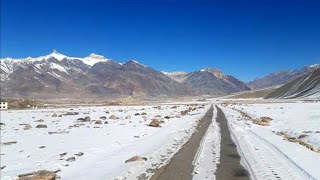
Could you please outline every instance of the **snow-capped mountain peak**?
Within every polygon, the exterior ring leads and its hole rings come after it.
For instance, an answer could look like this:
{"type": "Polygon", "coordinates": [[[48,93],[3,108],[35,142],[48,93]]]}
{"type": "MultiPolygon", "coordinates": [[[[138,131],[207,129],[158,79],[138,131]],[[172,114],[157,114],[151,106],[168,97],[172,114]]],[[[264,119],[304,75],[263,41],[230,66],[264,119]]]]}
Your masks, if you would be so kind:
{"type": "Polygon", "coordinates": [[[187,73],[183,71],[170,72],[162,71],[162,73],[169,76],[172,75],[177,75],[175,76],[182,75],[186,75],[187,73]]]}
{"type": "Polygon", "coordinates": [[[99,55],[94,53],[92,53],[87,57],[85,58],[88,59],[106,59],[103,55],[99,55]]]}
{"type": "Polygon", "coordinates": [[[309,66],[312,68],[316,68],[320,67],[320,64],[314,64],[309,66]]]}
{"type": "Polygon", "coordinates": [[[107,61],[111,60],[104,57],[104,56],[93,53],[90,54],[90,55],[82,59],[83,62],[88,65],[92,66],[97,63],[100,62],[107,61]]]}
{"type": "Polygon", "coordinates": [[[44,57],[46,58],[44,59],[48,59],[53,57],[54,58],[60,61],[68,57],[60,53],[56,50],[52,50],[54,51],[50,54],[44,57]]]}

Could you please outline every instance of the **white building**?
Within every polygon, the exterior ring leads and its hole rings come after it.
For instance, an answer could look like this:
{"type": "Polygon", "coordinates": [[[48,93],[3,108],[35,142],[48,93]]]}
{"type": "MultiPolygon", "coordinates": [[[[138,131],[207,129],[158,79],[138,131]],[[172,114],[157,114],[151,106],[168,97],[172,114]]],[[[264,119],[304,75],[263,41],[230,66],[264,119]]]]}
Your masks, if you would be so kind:
{"type": "Polygon", "coordinates": [[[8,102],[0,102],[0,110],[4,110],[8,109],[8,102]]]}

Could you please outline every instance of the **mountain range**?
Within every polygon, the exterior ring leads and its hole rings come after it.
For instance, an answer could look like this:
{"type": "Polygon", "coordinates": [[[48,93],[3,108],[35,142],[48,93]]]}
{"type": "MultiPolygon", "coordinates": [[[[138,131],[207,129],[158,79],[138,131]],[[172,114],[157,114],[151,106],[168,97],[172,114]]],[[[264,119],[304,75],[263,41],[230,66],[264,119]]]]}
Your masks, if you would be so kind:
{"type": "Polygon", "coordinates": [[[225,74],[220,70],[212,68],[207,68],[189,73],[181,72],[161,72],[138,62],[132,60],[122,63],[106,58],[104,56],[93,54],[83,58],[75,57],[69,57],[54,50],[51,54],[33,58],[31,57],[18,59],[8,58],[0,59],[0,69],[1,97],[25,97],[48,98],[72,98],[95,97],[125,97],[129,96],[148,97],[156,97],[161,96],[166,97],[208,95],[219,96],[232,93],[250,90],[250,88],[259,88],[286,83],[295,78],[310,72],[320,65],[309,66],[299,70],[274,73],[246,84],[233,76],[225,74]]]}
{"type": "Polygon", "coordinates": [[[311,73],[301,76],[294,80],[282,86],[266,96],[267,100],[269,98],[282,98],[284,99],[301,98],[320,99],[320,69],[317,69],[311,73]]]}
{"type": "Polygon", "coordinates": [[[269,74],[263,77],[257,78],[254,80],[247,83],[248,86],[252,89],[261,89],[274,86],[285,84],[297,78],[310,73],[319,68],[320,68],[320,65],[318,64],[314,64],[314,65],[302,67],[303,68],[292,70],[284,70],[272,73],[269,74]]]}

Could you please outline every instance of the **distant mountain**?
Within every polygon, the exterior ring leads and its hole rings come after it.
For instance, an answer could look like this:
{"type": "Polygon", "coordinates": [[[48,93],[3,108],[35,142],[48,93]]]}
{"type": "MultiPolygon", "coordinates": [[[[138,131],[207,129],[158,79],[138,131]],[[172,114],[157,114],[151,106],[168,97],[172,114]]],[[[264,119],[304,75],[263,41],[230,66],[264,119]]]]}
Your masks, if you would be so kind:
{"type": "Polygon", "coordinates": [[[314,64],[316,65],[306,66],[300,69],[292,70],[285,70],[273,73],[270,74],[260,78],[258,78],[246,84],[251,88],[254,89],[259,89],[285,84],[299,77],[310,73],[314,71],[315,69],[320,68],[320,65],[318,64],[314,64]]]}
{"type": "Polygon", "coordinates": [[[265,97],[268,98],[283,98],[287,99],[296,98],[303,98],[320,99],[320,68],[308,74],[300,77],[284,85],[277,89],[267,96],[265,97]]]}
{"type": "Polygon", "coordinates": [[[85,58],[69,57],[59,53],[54,50],[51,54],[34,58],[31,57],[20,59],[5,58],[0,60],[0,70],[1,96],[13,97],[22,96],[29,96],[45,98],[67,98],[99,96],[126,96],[131,95],[154,96],[174,96],[191,94],[186,87],[168,77],[162,73],[135,61],[129,61],[123,64],[111,60],[96,54],[92,54],[85,58]]]}
{"type": "Polygon", "coordinates": [[[203,69],[199,71],[192,72],[187,74],[181,73],[165,73],[171,78],[175,79],[193,90],[198,94],[217,95],[224,95],[236,92],[237,92],[249,90],[251,89],[247,87],[245,83],[244,83],[232,76],[224,74],[224,73],[217,69],[210,68],[204,69],[203,69]]]}

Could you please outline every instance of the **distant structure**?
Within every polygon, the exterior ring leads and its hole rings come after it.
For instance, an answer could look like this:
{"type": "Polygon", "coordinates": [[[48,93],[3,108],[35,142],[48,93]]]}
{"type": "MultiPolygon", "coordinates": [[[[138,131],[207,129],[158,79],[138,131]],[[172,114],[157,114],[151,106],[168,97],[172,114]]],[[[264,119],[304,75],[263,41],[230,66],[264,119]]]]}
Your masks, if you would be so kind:
{"type": "Polygon", "coordinates": [[[0,110],[7,110],[8,108],[8,102],[0,102],[0,110]]]}

